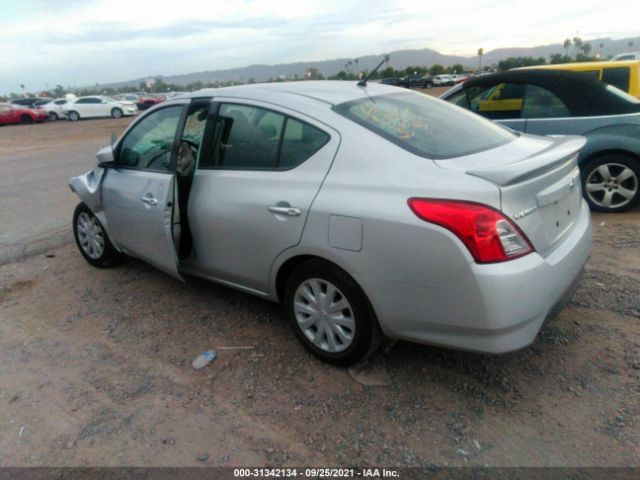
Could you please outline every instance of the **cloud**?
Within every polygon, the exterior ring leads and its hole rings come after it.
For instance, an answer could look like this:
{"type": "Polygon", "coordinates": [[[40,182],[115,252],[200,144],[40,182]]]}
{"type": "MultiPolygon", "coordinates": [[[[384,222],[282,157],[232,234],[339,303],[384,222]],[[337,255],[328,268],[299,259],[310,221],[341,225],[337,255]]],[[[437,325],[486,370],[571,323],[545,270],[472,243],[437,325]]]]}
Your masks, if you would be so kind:
{"type": "Polygon", "coordinates": [[[465,0],[453,4],[407,0],[344,1],[340,0],[238,0],[231,2],[204,0],[156,0],[150,4],[128,0],[65,1],[62,8],[58,3],[32,0],[3,0],[3,26],[0,44],[0,93],[18,91],[20,82],[33,90],[42,89],[46,84],[83,85],[108,82],[159,74],[174,74],[235,67],[258,63],[273,63],[359,56],[402,48],[432,48],[445,53],[472,55],[480,45],[487,51],[504,46],[530,46],[555,42],[577,34],[584,37],[637,35],[637,20],[640,16],[640,2],[615,0],[603,4],[600,0],[552,0],[465,0]]]}

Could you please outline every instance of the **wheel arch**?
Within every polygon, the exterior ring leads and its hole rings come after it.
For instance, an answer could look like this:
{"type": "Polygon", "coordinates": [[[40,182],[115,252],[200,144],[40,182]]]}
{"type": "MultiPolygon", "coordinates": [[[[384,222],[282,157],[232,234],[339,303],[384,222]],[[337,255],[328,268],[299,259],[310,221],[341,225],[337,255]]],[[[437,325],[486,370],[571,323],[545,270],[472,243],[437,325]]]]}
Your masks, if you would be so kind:
{"type": "Polygon", "coordinates": [[[627,149],[616,147],[612,147],[590,152],[582,158],[580,162],[580,166],[586,165],[593,160],[600,157],[613,154],[626,156],[639,163],[640,165],[640,154],[639,154],[627,149]]]}
{"type": "Polygon", "coordinates": [[[299,252],[284,258],[278,259],[273,277],[273,300],[283,302],[284,290],[287,280],[296,267],[309,260],[318,260],[326,263],[342,271],[354,281],[362,291],[373,310],[373,305],[367,292],[365,287],[349,271],[349,267],[341,262],[330,259],[326,256],[315,252],[311,253],[305,253],[299,252]]]}

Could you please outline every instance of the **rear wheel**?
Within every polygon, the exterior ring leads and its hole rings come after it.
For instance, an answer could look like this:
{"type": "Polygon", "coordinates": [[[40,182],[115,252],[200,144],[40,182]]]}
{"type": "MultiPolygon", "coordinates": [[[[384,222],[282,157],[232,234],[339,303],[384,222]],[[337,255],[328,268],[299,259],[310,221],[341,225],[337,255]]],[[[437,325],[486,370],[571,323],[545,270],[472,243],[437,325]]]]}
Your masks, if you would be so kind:
{"type": "Polygon", "coordinates": [[[101,268],[108,267],[119,263],[124,259],[124,255],[115,249],[109,239],[100,221],[84,203],[79,203],[75,210],[73,218],[73,230],[75,240],[80,252],[87,262],[96,267],[101,268]]]}
{"type": "Polygon", "coordinates": [[[332,364],[347,366],[364,359],[376,350],[382,338],[372,307],[361,288],[346,272],[327,262],[320,260],[309,260],[298,266],[290,276],[285,287],[284,300],[290,322],[298,338],[309,351],[321,359],[332,364]]]}
{"type": "Polygon", "coordinates": [[[619,154],[607,154],[594,159],[581,169],[581,174],[585,198],[592,210],[604,212],[622,212],[628,210],[636,204],[640,196],[640,164],[632,158],[619,154]]]}
{"type": "Polygon", "coordinates": [[[20,123],[23,124],[31,124],[33,123],[33,119],[31,116],[27,115],[22,115],[20,119],[20,123]]]}
{"type": "Polygon", "coordinates": [[[76,112],[74,111],[70,111],[67,115],[69,120],[72,121],[77,121],[80,119],[80,115],[76,112]]]}
{"type": "Polygon", "coordinates": [[[123,111],[119,108],[113,108],[111,112],[111,116],[114,118],[121,118],[123,115],[123,111]]]}

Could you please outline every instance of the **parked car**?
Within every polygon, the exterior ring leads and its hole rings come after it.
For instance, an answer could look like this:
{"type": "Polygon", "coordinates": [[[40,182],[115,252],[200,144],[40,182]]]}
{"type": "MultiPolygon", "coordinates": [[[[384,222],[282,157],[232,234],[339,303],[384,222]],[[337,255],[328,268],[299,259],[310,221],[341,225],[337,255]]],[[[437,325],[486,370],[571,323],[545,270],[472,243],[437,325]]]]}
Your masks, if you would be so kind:
{"type": "Polygon", "coordinates": [[[51,99],[47,102],[43,104],[37,106],[38,109],[45,111],[50,121],[54,121],[67,118],[63,112],[64,105],[69,101],[65,98],[58,98],[56,99],[51,99]]]}
{"type": "Polygon", "coordinates": [[[441,98],[512,128],[529,134],[546,135],[580,134],[587,138],[587,142],[578,159],[585,198],[593,210],[612,212],[626,211],[634,206],[640,198],[640,100],[594,78],[573,72],[538,69],[534,70],[515,70],[472,79],[446,92],[441,98]]]}
{"type": "Polygon", "coordinates": [[[582,73],[594,77],[622,90],[637,98],[640,98],[640,61],[636,60],[631,60],[627,61],[614,61],[584,62],[527,67],[521,67],[513,70],[539,69],[562,70],[567,70],[582,73]]]}
{"type": "Polygon", "coordinates": [[[481,352],[498,353],[520,349],[533,342],[540,328],[569,299],[591,250],[591,216],[576,184],[578,169],[575,160],[586,140],[577,136],[555,138],[521,135],[433,97],[374,82],[363,88],[351,82],[312,81],[239,86],[204,90],[156,106],[139,117],[114,144],[99,151],[97,168],[70,181],[70,187],[81,199],[72,220],[78,250],[89,263],[99,268],[114,265],[126,254],[140,258],[180,280],[185,272],[283,304],[294,331],[306,348],[326,362],[352,364],[374,351],[382,336],[481,352]]]}
{"type": "Polygon", "coordinates": [[[432,82],[433,86],[451,86],[455,84],[455,80],[454,75],[444,74],[442,75],[437,75],[432,77],[432,82]]]}
{"type": "Polygon", "coordinates": [[[406,88],[430,88],[433,84],[430,76],[408,75],[400,79],[400,85],[406,88]]]}
{"type": "Polygon", "coordinates": [[[127,93],[125,94],[120,94],[113,96],[114,99],[120,101],[124,101],[131,102],[135,104],[143,95],[138,94],[134,93],[127,93]]]}
{"type": "Polygon", "coordinates": [[[387,77],[389,78],[384,78],[380,80],[381,85],[382,84],[394,86],[402,86],[402,81],[400,78],[392,77],[387,77]]]}
{"type": "Polygon", "coordinates": [[[636,60],[640,60],[640,52],[627,52],[625,53],[621,53],[614,56],[609,60],[611,61],[615,61],[636,60]]]}
{"type": "Polygon", "coordinates": [[[49,98],[41,97],[25,97],[27,98],[22,98],[12,99],[9,103],[16,105],[19,105],[30,108],[33,108],[37,102],[45,100],[49,100],[49,98]]]}
{"type": "Polygon", "coordinates": [[[145,110],[162,102],[166,100],[166,96],[160,95],[152,95],[148,96],[143,96],[139,98],[136,104],[139,110],[145,110]]]}
{"type": "Polygon", "coordinates": [[[45,121],[47,117],[46,113],[40,110],[30,108],[20,105],[5,103],[0,103],[0,125],[15,124],[30,124],[45,121]]]}
{"type": "Polygon", "coordinates": [[[110,117],[117,118],[136,114],[137,109],[132,102],[120,101],[108,97],[100,96],[86,96],[72,99],[63,105],[62,111],[70,121],[76,121],[82,118],[110,117]]]}

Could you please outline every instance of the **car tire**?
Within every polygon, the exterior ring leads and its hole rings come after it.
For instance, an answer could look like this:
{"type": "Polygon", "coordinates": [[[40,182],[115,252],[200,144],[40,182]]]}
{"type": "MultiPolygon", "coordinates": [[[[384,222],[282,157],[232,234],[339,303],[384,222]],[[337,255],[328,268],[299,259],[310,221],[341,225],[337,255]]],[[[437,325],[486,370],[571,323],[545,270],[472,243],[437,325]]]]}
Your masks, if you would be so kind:
{"type": "Polygon", "coordinates": [[[632,157],[621,154],[606,154],[595,158],[581,168],[581,177],[584,196],[592,211],[615,213],[627,211],[639,202],[640,195],[640,162],[632,157]]]}
{"type": "Polygon", "coordinates": [[[31,116],[27,115],[22,115],[20,118],[20,124],[26,125],[31,124],[33,123],[33,119],[31,116]]]}
{"type": "Polygon", "coordinates": [[[123,115],[123,111],[119,108],[114,108],[111,110],[111,114],[112,118],[121,118],[123,115]]]}
{"type": "Polygon", "coordinates": [[[82,255],[88,263],[97,268],[106,268],[120,263],[126,257],[121,252],[117,251],[110,241],[104,228],[99,220],[88,207],[85,203],[79,203],[74,211],[73,220],[73,231],[76,244],[82,255]]]}
{"type": "Polygon", "coordinates": [[[343,270],[323,260],[314,259],[303,262],[291,273],[285,285],[284,300],[287,315],[295,333],[306,349],[323,361],[336,365],[349,366],[368,357],[378,348],[382,340],[382,335],[373,309],[361,288],[350,275],[343,270]]]}
{"type": "Polygon", "coordinates": [[[68,119],[71,121],[77,121],[80,119],[80,115],[76,112],[74,111],[70,111],[67,115],[68,119]]]}
{"type": "Polygon", "coordinates": [[[48,120],[51,121],[57,121],[59,117],[58,116],[55,112],[49,112],[48,116],[48,120]]]}

